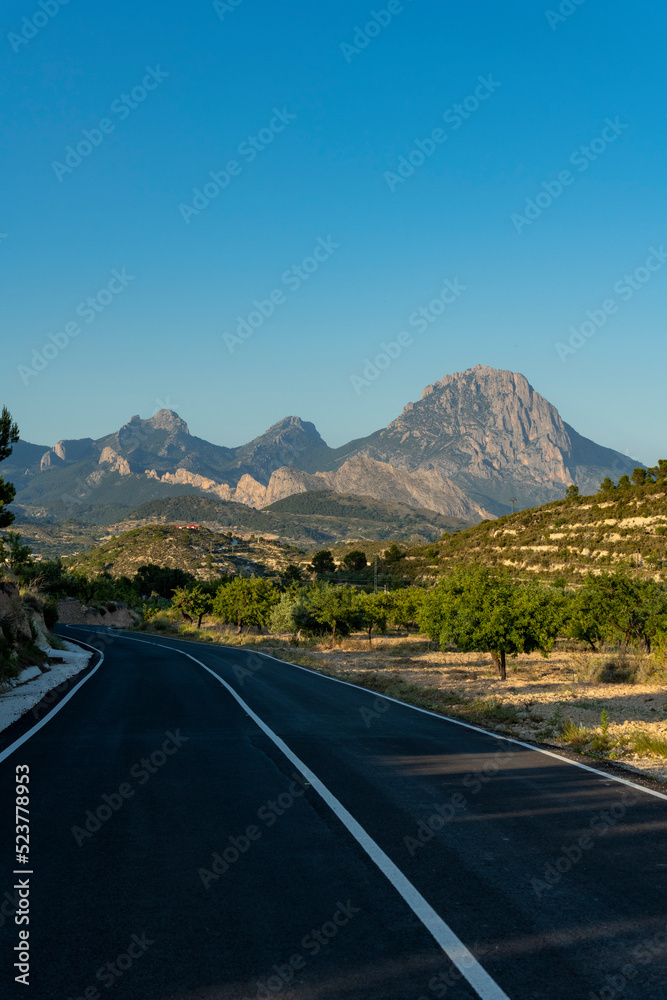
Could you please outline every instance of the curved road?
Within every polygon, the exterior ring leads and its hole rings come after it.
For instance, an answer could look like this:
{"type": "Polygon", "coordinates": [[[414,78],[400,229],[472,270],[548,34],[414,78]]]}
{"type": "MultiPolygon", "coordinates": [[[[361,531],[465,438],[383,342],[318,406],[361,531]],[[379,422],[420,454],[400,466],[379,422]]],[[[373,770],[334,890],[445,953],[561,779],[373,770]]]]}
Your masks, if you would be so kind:
{"type": "Polygon", "coordinates": [[[102,648],[103,661],[37,732],[16,747],[0,741],[0,978],[2,995],[64,1000],[216,1000],[281,997],[297,1000],[612,1000],[665,1000],[667,993],[667,796],[261,655],[217,646],[63,626],[59,632],[102,648]],[[29,766],[31,798],[31,875],[15,875],[13,787],[17,765],[29,766]],[[17,884],[29,880],[29,989],[15,980],[17,884]]]}

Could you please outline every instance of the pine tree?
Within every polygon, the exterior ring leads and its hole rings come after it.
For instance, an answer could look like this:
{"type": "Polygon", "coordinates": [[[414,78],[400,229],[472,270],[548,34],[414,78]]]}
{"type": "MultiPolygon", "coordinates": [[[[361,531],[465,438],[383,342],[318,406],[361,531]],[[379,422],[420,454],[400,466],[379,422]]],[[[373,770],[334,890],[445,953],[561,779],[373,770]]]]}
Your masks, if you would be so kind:
{"type": "MultiPolygon", "coordinates": [[[[11,446],[19,440],[19,430],[17,424],[13,422],[7,407],[4,405],[0,417],[0,462],[8,458],[13,450],[11,446]]],[[[12,483],[6,482],[0,475],[0,528],[5,528],[14,522],[15,515],[6,508],[14,499],[16,491],[12,483]]]]}

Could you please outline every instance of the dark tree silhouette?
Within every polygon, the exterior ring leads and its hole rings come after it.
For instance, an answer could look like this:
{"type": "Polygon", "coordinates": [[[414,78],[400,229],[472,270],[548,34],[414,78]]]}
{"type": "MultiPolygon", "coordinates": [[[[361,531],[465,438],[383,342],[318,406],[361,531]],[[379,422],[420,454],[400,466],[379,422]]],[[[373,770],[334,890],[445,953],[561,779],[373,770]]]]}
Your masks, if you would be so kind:
{"type": "MultiPolygon", "coordinates": [[[[6,406],[3,407],[0,417],[0,463],[12,454],[12,445],[19,440],[19,430],[17,425],[13,420],[6,406]]],[[[15,515],[6,508],[14,499],[16,491],[12,483],[6,482],[0,475],[0,528],[5,528],[14,522],[15,515]]]]}

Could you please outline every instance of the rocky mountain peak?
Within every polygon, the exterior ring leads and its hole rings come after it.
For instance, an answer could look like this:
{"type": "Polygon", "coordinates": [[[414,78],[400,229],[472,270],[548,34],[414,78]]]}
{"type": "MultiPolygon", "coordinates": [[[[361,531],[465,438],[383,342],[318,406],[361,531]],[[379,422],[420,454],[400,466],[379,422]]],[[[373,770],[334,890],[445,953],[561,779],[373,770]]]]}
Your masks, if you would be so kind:
{"type": "MultiPolygon", "coordinates": [[[[172,434],[181,433],[189,435],[190,433],[187,423],[174,411],[169,409],[161,409],[155,415],[144,422],[155,430],[165,430],[172,434]]],[[[133,417],[132,420],[139,419],[133,417]]]]}
{"type": "Polygon", "coordinates": [[[270,427],[266,432],[254,440],[257,441],[273,438],[277,439],[287,435],[298,436],[304,435],[319,444],[324,445],[325,443],[313,423],[304,420],[298,416],[287,416],[270,427]]]}

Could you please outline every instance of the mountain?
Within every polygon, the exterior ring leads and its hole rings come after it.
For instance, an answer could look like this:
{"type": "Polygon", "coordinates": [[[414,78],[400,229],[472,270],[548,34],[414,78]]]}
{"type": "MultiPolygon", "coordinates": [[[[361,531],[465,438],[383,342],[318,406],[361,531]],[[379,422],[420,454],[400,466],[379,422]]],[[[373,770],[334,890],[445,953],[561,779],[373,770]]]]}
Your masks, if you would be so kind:
{"type": "Polygon", "coordinates": [[[535,391],[523,375],[479,365],[464,372],[447,376],[424,389],[420,401],[407,404],[400,416],[383,429],[353,444],[356,458],[383,462],[409,473],[432,471],[450,480],[469,497],[499,514],[508,511],[512,495],[518,508],[529,507],[562,497],[568,484],[577,484],[583,493],[595,491],[605,475],[617,479],[641,463],[584,438],[563,421],[555,407],[535,391]]]}
{"type": "Polygon", "coordinates": [[[192,436],[186,423],[175,411],[164,409],[146,421],[135,415],[116,432],[96,440],[89,438],[60,441],[48,449],[20,441],[1,471],[17,488],[15,508],[24,515],[63,518],[101,524],[120,520],[143,502],[188,494],[205,495],[262,509],[295,494],[321,491],[370,496],[381,502],[398,502],[471,523],[508,512],[512,503],[520,509],[560,498],[570,483],[578,484],[582,492],[592,492],[607,474],[616,480],[640,463],[583,437],[563,421],[555,407],[534,390],[523,375],[479,365],[464,372],[447,376],[424,389],[420,401],[409,403],[387,427],[335,450],[328,447],[312,424],[290,415],[249,443],[232,449],[192,436]]]}

